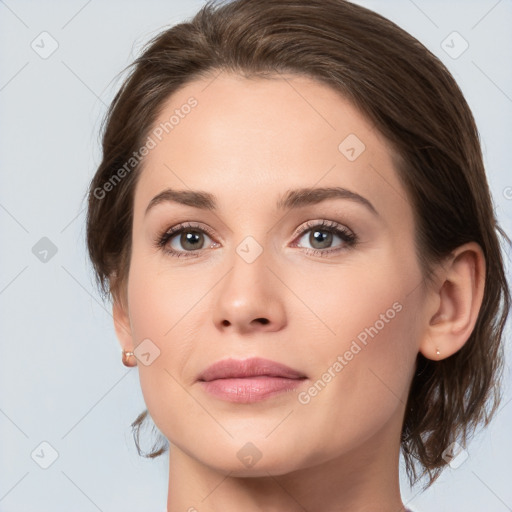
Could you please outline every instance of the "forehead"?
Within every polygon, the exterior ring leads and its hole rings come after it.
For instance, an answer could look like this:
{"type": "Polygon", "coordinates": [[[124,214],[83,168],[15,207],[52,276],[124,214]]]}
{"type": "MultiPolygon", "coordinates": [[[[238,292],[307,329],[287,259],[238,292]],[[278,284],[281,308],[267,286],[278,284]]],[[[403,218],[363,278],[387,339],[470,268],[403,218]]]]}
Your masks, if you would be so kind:
{"type": "Polygon", "coordinates": [[[165,188],[203,190],[218,196],[220,206],[236,204],[253,207],[278,196],[291,187],[341,186],[369,196],[376,207],[391,209],[391,213],[400,216],[408,206],[406,196],[395,170],[392,151],[387,142],[370,122],[348,101],[332,88],[307,77],[292,75],[283,75],[269,79],[248,79],[235,75],[223,73],[189,83],[165,101],[150,133],[154,146],[145,159],[135,198],[135,210],[144,209],[151,198],[165,188]]]}

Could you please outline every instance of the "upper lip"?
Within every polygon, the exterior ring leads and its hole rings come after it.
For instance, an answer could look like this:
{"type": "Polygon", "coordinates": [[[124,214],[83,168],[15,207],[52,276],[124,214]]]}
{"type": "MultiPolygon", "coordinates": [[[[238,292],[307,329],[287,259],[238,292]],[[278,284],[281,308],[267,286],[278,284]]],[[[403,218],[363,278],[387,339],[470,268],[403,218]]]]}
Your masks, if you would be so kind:
{"type": "Polygon", "coordinates": [[[210,366],[199,375],[198,381],[210,381],[218,379],[237,378],[243,378],[259,376],[279,377],[283,378],[296,379],[305,378],[304,374],[285,365],[266,359],[256,357],[243,360],[229,358],[218,361],[210,366]]]}

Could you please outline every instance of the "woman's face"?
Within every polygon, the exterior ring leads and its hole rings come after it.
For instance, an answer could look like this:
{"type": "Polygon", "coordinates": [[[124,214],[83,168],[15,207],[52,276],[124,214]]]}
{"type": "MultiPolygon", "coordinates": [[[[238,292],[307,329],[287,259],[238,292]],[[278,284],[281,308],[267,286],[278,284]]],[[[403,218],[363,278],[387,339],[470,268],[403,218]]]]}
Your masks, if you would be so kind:
{"type": "Polygon", "coordinates": [[[384,448],[397,453],[404,408],[427,315],[420,268],[415,254],[413,212],[406,192],[398,179],[386,141],[353,106],[324,84],[298,76],[251,80],[222,73],[218,78],[192,82],[169,99],[157,120],[134,199],[133,244],[127,290],[127,316],[115,308],[118,333],[136,351],[142,389],[149,413],[174,450],[200,463],[238,476],[281,474],[358,453],[354,463],[384,448]],[[297,379],[267,376],[211,380],[209,385],[197,379],[212,364],[225,359],[246,360],[257,356],[295,369],[297,379]],[[158,241],[169,230],[183,225],[183,231],[158,241]],[[182,201],[169,192],[152,201],[164,191],[181,192],[182,201]]]}

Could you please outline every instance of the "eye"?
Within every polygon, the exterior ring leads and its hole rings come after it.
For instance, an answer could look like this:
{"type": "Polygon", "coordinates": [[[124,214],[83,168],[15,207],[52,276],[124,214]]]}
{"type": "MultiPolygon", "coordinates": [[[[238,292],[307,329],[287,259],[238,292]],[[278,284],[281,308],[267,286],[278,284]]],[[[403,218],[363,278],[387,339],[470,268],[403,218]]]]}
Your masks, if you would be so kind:
{"type": "MultiPolygon", "coordinates": [[[[321,220],[323,221],[309,221],[299,232],[299,243],[292,243],[293,247],[304,247],[307,252],[314,255],[325,256],[345,250],[356,244],[357,236],[347,228],[333,221],[321,220]],[[337,239],[340,243],[336,247],[332,247],[337,239]],[[312,245],[305,248],[304,243],[312,245]]],[[[184,223],[173,227],[158,235],[154,244],[172,257],[198,257],[203,249],[218,247],[218,243],[212,240],[213,235],[207,227],[192,223],[184,223]]]]}
{"type": "Polygon", "coordinates": [[[210,230],[191,223],[186,223],[175,226],[158,236],[155,244],[171,256],[180,257],[191,257],[198,256],[198,252],[205,248],[205,240],[210,240],[208,247],[218,245],[210,237],[207,233],[210,230]]]}
{"type": "Polygon", "coordinates": [[[322,256],[343,250],[354,245],[357,239],[355,235],[347,228],[335,222],[324,220],[320,222],[316,221],[311,221],[306,224],[307,228],[300,231],[299,245],[302,247],[304,243],[311,244],[311,248],[305,247],[309,253],[322,256]],[[333,243],[335,243],[337,238],[341,243],[338,247],[332,248],[333,243]]]}

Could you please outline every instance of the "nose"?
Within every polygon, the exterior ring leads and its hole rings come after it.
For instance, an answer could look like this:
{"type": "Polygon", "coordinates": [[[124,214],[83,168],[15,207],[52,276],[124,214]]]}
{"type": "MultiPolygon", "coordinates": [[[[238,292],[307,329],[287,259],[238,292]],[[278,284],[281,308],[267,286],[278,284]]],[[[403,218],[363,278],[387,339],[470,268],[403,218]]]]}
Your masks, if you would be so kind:
{"type": "Polygon", "coordinates": [[[286,325],[286,317],[282,294],[283,288],[279,281],[267,266],[268,262],[264,251],[256,260],[249,263],[237,254],[234,255],[232,268],[221,282],[219,286],[214,309],[214,321],[216,328],[222,331],[232,331],[240,334],[255,332],[269,332],[278,331],[286,325]]]}

